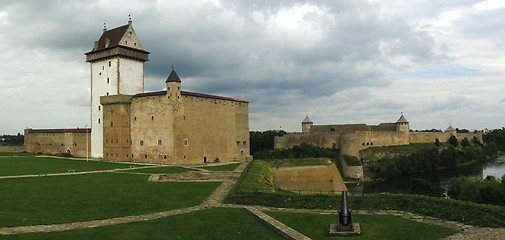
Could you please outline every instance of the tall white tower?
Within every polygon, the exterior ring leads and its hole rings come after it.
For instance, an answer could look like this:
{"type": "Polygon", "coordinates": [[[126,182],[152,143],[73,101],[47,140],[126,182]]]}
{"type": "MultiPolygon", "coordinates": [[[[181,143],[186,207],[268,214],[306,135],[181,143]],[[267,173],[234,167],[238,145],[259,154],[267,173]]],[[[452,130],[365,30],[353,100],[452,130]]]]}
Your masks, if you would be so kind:
{"type": "Polygon", "coordinates": [[[104,27],[103,32],[98,41],[95,41],[92,51],[85,53],[86,57],[86,62],[90,62],[91,80],[91,156],[97,158],[103,158],[103,124],[109,124],[103,122],[102,106],[100,104],[100,96],[114,95],[121,94],[131,95],[144,92],[144,62],[148,60],[148,52],[143,49],[135,33],[130,18],[128,24],[114,29],[108,30],[104,27]]]}

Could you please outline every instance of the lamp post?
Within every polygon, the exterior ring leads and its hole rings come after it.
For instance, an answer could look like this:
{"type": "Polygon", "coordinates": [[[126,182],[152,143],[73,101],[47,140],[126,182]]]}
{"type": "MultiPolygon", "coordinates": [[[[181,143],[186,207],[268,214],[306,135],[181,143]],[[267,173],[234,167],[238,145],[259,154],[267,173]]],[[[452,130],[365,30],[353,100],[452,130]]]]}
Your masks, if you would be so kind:
{"type": "Polygon", "coordinates": [[[88,141],[89,143],[88,136],[88,131],[87,126],[88,124],[85,125],[86,137],[86,160],[87,162],[89,158],[88,157],[88,151],[89,153],[88,148],[88,141]]]}

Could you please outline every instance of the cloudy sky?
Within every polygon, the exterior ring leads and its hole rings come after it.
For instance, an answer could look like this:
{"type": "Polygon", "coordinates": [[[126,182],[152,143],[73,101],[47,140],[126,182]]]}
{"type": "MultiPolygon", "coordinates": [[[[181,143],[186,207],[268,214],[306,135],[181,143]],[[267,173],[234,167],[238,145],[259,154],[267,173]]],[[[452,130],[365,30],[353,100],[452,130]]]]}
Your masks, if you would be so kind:
{"type": "Polygon", "coordinates": [[[126,24],[130,11],[135,30],[144,49],[151,52],[150,61],[145,64],[145,91],[161,91],[173,64],[181,79],[184,90],[241,98],[250,101],[250,130],[283,129],[289,131],[300,131],[302,121],[307,113],[315,124],[395,122],[402,111],[413,129],[444,129],[451,123],[454,127],[472,129],[495,128],[505,125],[505,0],[446,0],[442,1],[404,0],[379,1],[375,0],[292,1],[248,0],[122,1],[88,0],[79,1],[19,0],[1,0],[0,6],[0,134],[15,134],[27,127],[42,128],[84,127],[89,121],[90,84],[89,64],[84,61],[84,53],[90,51],[94,41],[100,37],[105,20],[108,30],[126,24]]]}

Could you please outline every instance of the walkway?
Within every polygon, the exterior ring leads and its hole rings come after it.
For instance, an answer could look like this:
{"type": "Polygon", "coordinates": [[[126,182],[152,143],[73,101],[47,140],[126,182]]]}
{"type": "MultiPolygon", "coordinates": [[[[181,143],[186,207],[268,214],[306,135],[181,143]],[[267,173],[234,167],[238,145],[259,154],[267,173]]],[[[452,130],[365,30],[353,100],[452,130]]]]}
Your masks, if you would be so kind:
{"type": "MultiPolygon", "coordinates": [[[[243,208],[256,216],[264,223],[280,234],[289,239],[311,239],[264,213],[265,210],[326,214],[335,214],[335,210],[299,209],[283,209],[260,206],[246,206],[222,203],[224,199],[248,164],[244,162],[231,172],[215,172],[203,170],[204,171],[180,173],[165,175],[154,174],[148,179],[152,181],[218,181],[223,182],[202,204],[192,207],[146,214],[122,217],[107,219],[58,224],[26,226],[10,227],[6,227],[0,228],[0,235],[5,235],[25,233],[46,232],[51,232],[80,229],[99,227],[142,221],[152,220],[201,210],[214,207],[239,208],[243,208]]],[[[397,211],[365,211],[355,210],[355,214],[379,214],[396,215],[411,220],[450,228],[460,230],[460,232],[445,239],[452,240],[481,239],[485,240],[504,239],[505,233],[505,228],[480,228],[449,221],[397,211]]],[[[85,172],[81,173],[50,174],[52,176],[66,175],[73,174],[84,174],[92,172],[85,172]]],[[[113,172],[126,169],[115,169],[113,170],[91,171],[94,172],[113,172]]],[[[35,177],[40,175],[25,175],[20,177],[35,177]]],[[[141,168],[158,167],[156,166],[149,166],[141,168]]]]}

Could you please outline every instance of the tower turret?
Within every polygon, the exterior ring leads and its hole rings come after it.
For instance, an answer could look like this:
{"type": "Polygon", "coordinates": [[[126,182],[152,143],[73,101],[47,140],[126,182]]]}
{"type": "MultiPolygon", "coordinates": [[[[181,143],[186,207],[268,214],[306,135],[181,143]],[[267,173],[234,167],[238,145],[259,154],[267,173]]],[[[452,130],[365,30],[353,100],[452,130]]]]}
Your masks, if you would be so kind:
{"type": "Polygon", "coordinates": [[[181,81],[174,69],[172,67],[172,70],[166,81],[167,93],[168,98],[171,100],[175,101],[179,101],[181,96],[181,92],[180,89],[181,85],[181,81]]]}
{"type": "Polygon", "coordinates": [[[307,133],[310,132],[311,128],[313,124],[313,123],[310,119],[308,115],[306,115],[306,117],[302,122],[302,131],[303,133],[307,133]]]}
{"type": "Polygon", "coordinates": [[[126,95],[132,95],[144,92],[144,62],[148,60],[149,53],[143,49],[129,19],[128,24],[123,26],[108,30],[104,24],[103,33],[97,42],[96,40],[93,49],[89,52],[85,53],[86,61],[90,63],[91,74],[91,157],[103,158],[103,116],[102,107],[100,104],[100,97],[103,96],[123,94],[126,95]]]}
{"type": "Polygon", "coordinates": [[[396,131],[399,132],[404,132],[408,133],[410,131],[409,124],[409,123],[402,113],[400,117],[397,121],[396,124],[396,131]]]}

